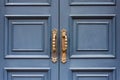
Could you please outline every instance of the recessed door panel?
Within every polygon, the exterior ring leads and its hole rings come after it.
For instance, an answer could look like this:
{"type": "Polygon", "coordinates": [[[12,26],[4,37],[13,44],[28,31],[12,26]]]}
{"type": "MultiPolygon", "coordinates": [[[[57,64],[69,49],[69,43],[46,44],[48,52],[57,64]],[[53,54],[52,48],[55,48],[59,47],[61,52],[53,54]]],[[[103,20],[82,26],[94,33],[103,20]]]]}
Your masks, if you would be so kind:
{"type": "Polygon", "coordinates": [[[47,44],[50,44],[50,34],[49,36],[51,29],[50,22],[50,18],[49,14],[48,16],[36,16],[38,17],[32,16],[33,17],[27,16],[25,17],[21,15],[21,17],[16,16],[6,15],[6,21],[5,32],[7,32],[6,35],[5,40],[6,40],[5,44],[7,45],[5,46],[6,52],[6,56],[15,55],[17,55],[19,58],[19,55],[25,56],[23,55],[29,55],[33,56],[31,55],[38,56],[45,55],[47,57],[51,56],[50,55],[50,45],[47,46],[47,44]]]}
{"type": "Polygon", "coordinates": [[[91,58],[89,57],[97,58],[95,57],[100,58],[114,58],[115,56],[115,32],[116,26],[115,22],[116,22],[115,14],[106,15],[100,14],[86,14],[82,15],[71,15],[71,22],[68,24],[71,24],[70,29],[71,40],[70,45],[71,43],[70,50],[71,57],[75,57],[80,58],[84,57],[91,58]]]}

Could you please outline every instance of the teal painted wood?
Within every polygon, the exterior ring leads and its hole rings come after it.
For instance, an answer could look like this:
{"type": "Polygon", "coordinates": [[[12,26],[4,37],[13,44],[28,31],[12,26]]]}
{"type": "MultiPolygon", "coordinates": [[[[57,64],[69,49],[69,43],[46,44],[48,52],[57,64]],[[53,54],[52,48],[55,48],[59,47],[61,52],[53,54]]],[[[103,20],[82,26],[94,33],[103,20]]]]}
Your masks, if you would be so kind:
{"type": "Polygon", "coordinates": [[[68,42],[67,63],[63,64],[64,63],[60,63],[60,80],[119,80],[120,78],[119,76],[120,72],[120,46],[120,41],[119,43],[120,38],[119,34],[120,30],[119,24],[120,16],[120,9],[119,11],[120,5],[119,6],[120,0],[73,0],[60,0],[60,29],[64,29],[63,28],[67,29],[68,33],[68,42]]]}
{"type": "Polygon", "coordinates": [[[58,80],[58,62],[55,64],[51,62],[51,32],[53,28],[59,29],[58,28],[58,0],[53,1],[51,0],[1,0],[0,3],[0,49],[0,80],[58,80]]]}

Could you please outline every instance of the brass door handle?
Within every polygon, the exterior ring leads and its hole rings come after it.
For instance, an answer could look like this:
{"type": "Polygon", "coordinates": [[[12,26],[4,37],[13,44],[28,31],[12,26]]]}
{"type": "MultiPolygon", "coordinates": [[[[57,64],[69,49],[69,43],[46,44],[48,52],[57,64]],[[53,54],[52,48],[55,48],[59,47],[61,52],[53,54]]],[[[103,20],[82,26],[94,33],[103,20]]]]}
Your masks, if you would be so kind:
{"type": "Polygon", "coordinates": [[[68,44],[67,31],[64,29],[62,29],[61,34],[61,48],[62,46],[61,54],[61,61],[62,63],[66,63],[67,59],[67,50],[68,44]]]}
{"type": "Polygon", "coordinates": [[[57,31],[58,30],[54,29],[52,31],[52,61],[53,63],[57,62],[57,31]]]}

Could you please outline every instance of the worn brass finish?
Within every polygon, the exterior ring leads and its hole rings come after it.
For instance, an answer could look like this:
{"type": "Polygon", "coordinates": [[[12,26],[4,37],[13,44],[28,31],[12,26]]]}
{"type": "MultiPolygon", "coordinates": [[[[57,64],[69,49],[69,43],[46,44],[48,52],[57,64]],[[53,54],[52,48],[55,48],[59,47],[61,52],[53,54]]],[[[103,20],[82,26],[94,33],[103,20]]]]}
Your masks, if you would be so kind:
{"type": "Polygon", "coordinates": [[[52,61],[53,63],[57,62],[57,31],[58,30],[54,29],[52,31],[52,61]]]}
{"type": "Polygon", "coordinates": [[[61,54],[61,61],[62,63],[66,63],[67,59],[67,49],[68,45],[67,32],[65,29],[62,29],[61,34],[61,39],[62,43],[61,41],[62,44],[61,45],[62,49],[61,54]]]}

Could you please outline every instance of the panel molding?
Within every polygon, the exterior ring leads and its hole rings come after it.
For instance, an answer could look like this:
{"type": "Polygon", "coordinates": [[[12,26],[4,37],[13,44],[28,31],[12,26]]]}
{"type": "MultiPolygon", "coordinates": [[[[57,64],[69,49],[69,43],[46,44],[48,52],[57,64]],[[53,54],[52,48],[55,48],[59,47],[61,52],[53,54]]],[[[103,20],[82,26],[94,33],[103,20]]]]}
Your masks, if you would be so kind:
{"type": "Polygon", "coordinates": [[[86,19],[87,18],[93,18],[91,19],[100,18],[98,19],[105,18],[112,18],[116,16],[116,14],[70,14],[70,17],[74,18],[72,19],[82,18],[86,19]]]}
{"type": "Polygon", "coordinates": [[[29,25],[27,24],[36,25],[44,25],[46,23],[42,22],[12,22],[13,25],[17,25],[15,24],[22,25],[22,24],[29,25]]]}
{"type": "Polygon", "coordinates": [[[45,50],[41,49],[12,49],[13,52],[43,52],[45,50]]]}
{"type": "Polygon", "coordinates": [[[108,77],[110,75],[106,74],[78,74],[75,76],[80,77],[108,77]]]}
{"type": "Polygon", "coordinates": [[[5,0],[5,6],[50,6],[51,4],[51,0],[47,0],[47,2],[43,3],[37,2],[39,3],[35,2],[37,3],[34,3],[30,2],[32,3],[26,2],[22,3],[14,2],[9,2],[9,0],[5,0]]]}
{"type": "Polygon", "coordinates": [[[33,58],[38,59],[46,59],[51,58],[47,55],[6,55],[5,58],[10,59],[14,58],[21,59],[35,59],[33,58]]]}
{"type": "Polygon", "coordinates": [[[14,74],[13,73],[12,77],[44,77],[44,75],[38,75],[36,74],[37,75],[31,74],[23,74],[25,75],[20,74],[22,75],[14,74]]]}
{"type": "Polygon", "coordinates": [[[48,3],[7,3],[4,5],[9,6],[50,6],[50,4],[48,3]]]}
{"type": "Polygon", "coordinates": [[[70,58],[84,58],[88,59],[86,58],[90,59],[88,58],[99,59],[97,58],[101,59],[99,58],[104,59],[102,58],[111,59],[116,58],[116,54],[115,56],[116,50],[115,45],[116,45],[115,41],[116,39],[115,34],[116,36],[115,30],[116,32],[116,24],[115,26],[116,20],[116,14],[72,14],[68,15],[70,16],[70,23],[69,23],[71,27],[70,28],[70,36],[73,36],[69,38],[71,38],[70,43],[72,46],[70,46],[70,58]],[[109,25],[108,29],[110,30],[108,32],[107,30],[108,36],[108,40],[109,38],[108,43],[108,49],[102,50],[101,49],[95,50],[91,50],[93,51],[89,50],[79,50],[81,49],[75,50],[77,49],[76,45],[72,45],[76,43],[74,43],[75,41],[74,42],[75,38],[75,35],[76,37],[74,30],[73,32],[73,27],[76,31],[75,27],[77,26],[74,26],[80,23],[85,24],[105,24],[109,25]],[[89,22],[89,20],[87,21],[85,21],[86,18],[86,20],[88,19],[92,19],[93,21],[89,22]],[[96,21],[94,20],[98,19],[98,21],[96,21]],[[84,20],[83,22],[82,19],[84,19],[84,20]],[[74,46],[74,48],[72,47],[74,46]]]}
{"type": "Polygon", "coordinates": [[[116,5],[116,0],[113,0],[109,2],[74,2],[74,0],[70,0],[69,3],[70,1],[70,6],[111,6],[116,5]]]}
{"type": "Polygon", "coordinates": [[[36,79],[41,78],[44,80],[47,80],[45,79],[50,78],[50,67],[4,67],[4,79],[6,80],[10,79],[8,80],[14,80],[16,78],[38,78],[36,79]]]}
{"type": "Polygon", "coordinates": [[[70,67],[69,69],[72,71],[84,71],[93,70],[91,71],[96,70],[106,70],[109,71],[107,70],[112,71],[116,70],[116,67],[70,67]]]}
{"type": "Polygon", "coordinates": [[[77,22],[77,24],[109,24],[109,22],[77,22]]]}
{"type": "Polygon", "coordinates": [[[106,78],[106,80],[109,80],[110,76],[109,74],[82,74],[84,75],[80,74],[76,74],[76,77],[77,79],[82,78],[106,78]]]}
{"type": "Polygon", "coordinates": [[[103,78],[107,80],[115,80],[116,76],[116,67],[71,67],[69,68],[71,72],[71,76],[73,79],[71,80],[78,80],[80,78],[88,78],[86,79],[91,78],[103,78]]]}
{"type": "Polygon", "coordinates": [[[48,18],[52,15],[6,15],[4,16],[8,18],[12,18],[16,17],[17,18],[22,18],[20,17],[24,18],[22,17],[27,18],[33,18],[31,17],[36,18],[48,18]]]}
{"type": "Polygon", "coordinates": [[[110,59],[114,59],[116,57],[113,55],[106,55],[103,54],[99,55],[73,55],[69,57],[74,59],[75,58],[80,58],[84,59],[82,58],[87,59],[91,59],[89,58],[98,59],[105,59],[103,58],[110,59]]]}
{"type": "MultiPolygon", "coordinates": [[[[27,19],[25,20],[29,19],[33,19],[42,20],[44,21],[35,22],[37,21],[33,22],[26,21],[22,22],[17,22],[19,21],[12,22],[12,24],[19,24],[19,25],[22,24],[27,24],[25,25],[30,24],[35,24],[33,25],[40,24],[45,25],[46,28],[45,28],[47,31],[48,33],[51,28],[50,24],[51,26],[50,21],[50,19],[51,15],[48,14],[44,15],[5,15],[5,27],[6,25],[5,29],[5,33],[6,31],[5,36],[5,52],[4,50],[5,54],[5,58],[12,59],[13,58],[18,59],[16,58],[23,59],[37,59],[35,58],[39,59],[37,58],[41,59],[45,59],[43,58],[47,59],[51,57],[49,57],[50,55],[50,51],[47,51],[50,50],[49,47],[48,48],[46,52],[46,48],[47,46],[45,47],[44,45],[44,50],[45,48],[44,53],[42,49],[26,49],[28,50],[24,49],[12,49],[14,50],[8,48],[12,45],[10,45],[8,47],[9,41],[8,42],[9,37],[9,33],[7,27],[8,25],[9,27],[9,23],[11,26],[11,23],[9,21],[10,20],[15,19],[19,20],[20,19],[27,19]],[[24,53],[27,52],[32,52],[36,54],[32,55],[34,54],[27,54],[29,55],[25,54],[24,53]],[[21,52],[22,53],[23,52],[23,54],[17,54],[17,52],[21,52]],[[11,54],[11,51],[13,52],[15,54],[11,54]],[[47,25],[49,28],[46,27],[47,25]],[[47,24],[45,24],[46,21],[47,24]],[[9,50],[11,50],[10,53],[9,50]]],[[[49,37],[49,36],[49,34],[47,38],[51,39],[49,37]]],[[[46,31],[45,32],[47,35],[46,31]]]]}
{"type": "Polygon", "coordinates": [[[17,69],[17,71],[21,70],[28,71],[47,71],[51,69],[48,67],[5,67],[4,69],[8,71],[16,71],[17,69]]]}

